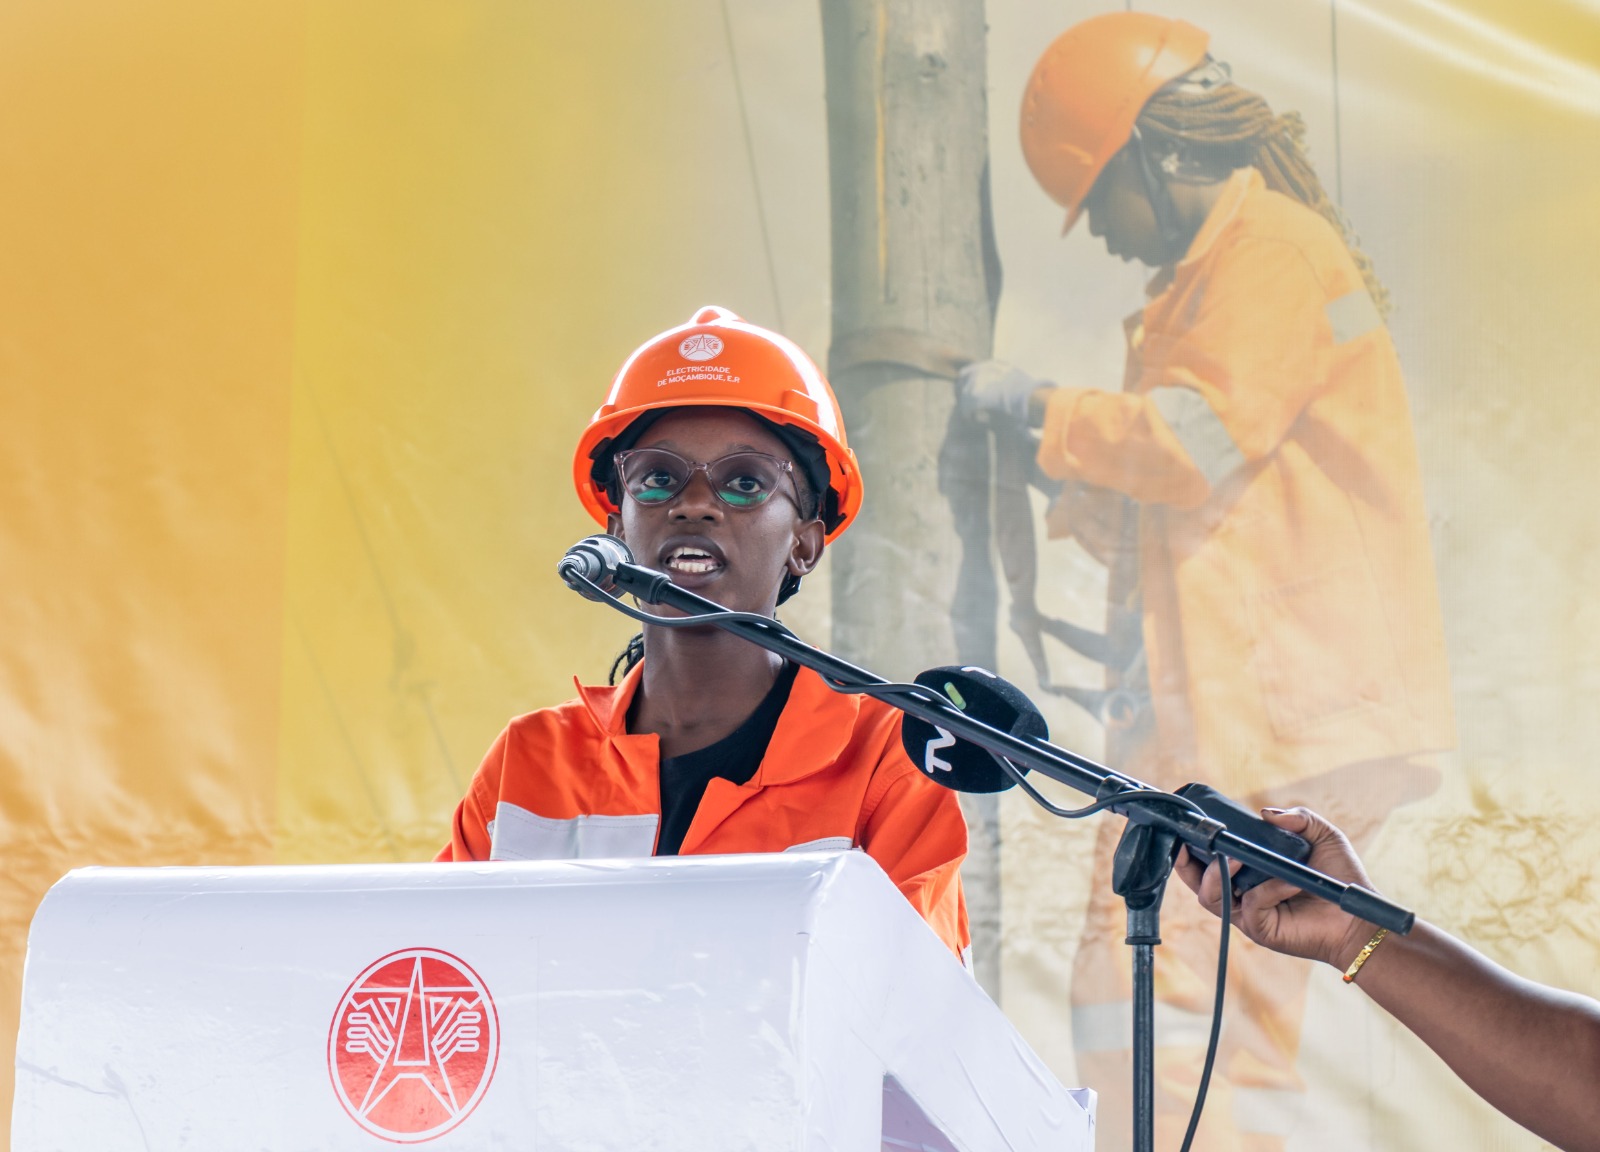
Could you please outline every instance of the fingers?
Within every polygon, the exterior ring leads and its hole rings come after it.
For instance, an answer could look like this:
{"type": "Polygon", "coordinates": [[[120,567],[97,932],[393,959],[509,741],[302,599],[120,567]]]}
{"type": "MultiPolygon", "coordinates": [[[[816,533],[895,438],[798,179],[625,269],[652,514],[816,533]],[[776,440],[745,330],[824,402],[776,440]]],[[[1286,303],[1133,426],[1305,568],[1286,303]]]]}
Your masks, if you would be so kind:
{"type": "Polygon", "coordinates": [[[1310,810],[1305,808],[1283,809],[1272,807],[1265,807],[1260,810],[1262,818],[1269,823],[1300,835],[1305,835],[1305,830],[1313,820],[1321,821],[1310,810]]]}
{"type": "MultiPolygon", "coordinates": [[[[1220,871],[1216,860],[1206,870],[1207,889],[1210,898],[1207,905],[1219,916],[1223,897],[1223,888],[1220,871]]],[[[1230,880],[1237,875],[1243,866],[1241,861],[1229,859],[1228,864],[1230,880]]],[[[1235,909],[1239,908],[1239,897],[1230,884],[1231,907],[1235,909]]]]}
{"type": "Polygon", "coordinates": [[[1204,872],[1203,867],[1190,856],[1186,846],[1182,846],[1176,859],[1174,867],[1174,871],[1182,882],[1193,892],[1198,894],[1204,872]]]}
{"type": "Polygon", "coordinates": [[[1280,809],[1270,807],[1261,809],[1262,818],[1268,822],[1301,836],[1315,847],[1331,840],[1346,841],[1344,834],[1328,821],[1308,808],[1280,809]]]}
{"type": "Polygon", "coordinates": [[[1371,883],[1359,858],[1343,832],[1318,814],[1303,806],[1288,810],[1265,808],[1261,810],[1263,819],[1277,826],[1301,836],[1312,846],[1306,864],[1339,880],[1371,887],[1371,883]]]}
{"type": "Polygon", "coordinates": [[[1253,913],[1264,913],[1293,898],[1301,893],[1301,889],[1281,880],[1270,878],[1244,893],[1241,899],[1241,906],[1246,910],[1253,913]]]}
{"type": "MultiPolygon", "coordinates": [[[[1215,915],[1221,915],[1222,886],[1219,868],[1216,859],[1203,868],[1189,853],[1186,847],[1181,849],[1173,867],[1181,881],[1195,893],[1201,906],[1215,915]]],[[[1242,865],[1237,861],[1229,860],[1230,875],[1236,875],[1242,865]]],[[[1238,902],[1236,897],[1233,902],[1233,907],[1238,908],[1238,902]]]]}

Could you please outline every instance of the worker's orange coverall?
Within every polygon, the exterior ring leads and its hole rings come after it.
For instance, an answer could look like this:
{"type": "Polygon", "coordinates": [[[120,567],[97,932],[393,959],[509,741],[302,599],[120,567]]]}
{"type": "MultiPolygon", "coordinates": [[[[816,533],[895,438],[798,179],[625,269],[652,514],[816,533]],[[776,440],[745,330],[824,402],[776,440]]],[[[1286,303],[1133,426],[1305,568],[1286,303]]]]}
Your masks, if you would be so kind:
{"type": "MultiPolygon", "coordinates": [[[[684,839],[679,854],[720,854],[859,847],[872,857],[947,945],[962,956],[971,941],[958,869],[967,851],[966,826],[955,794],[926,779],[901,749],[899,712],[865,696],[834,693],[815,672],[800,668],[765,755],[754,777],[745,786],[712,778],[684,839]]],[[[437,855],[439,860],[510,860],[652,856],[660,820],[659,739],[653,734],[629,734],[624,721],[643,672],[640,664],[616,687],[578,687],[579,698],[514,719],[492,745],[455,814],[451,842],[437,855]]]]}
{"type": "MultiPolygon", "coordinates": [[[[1255,169],[1233,175],[1183,260],[1156,278],[1143,314],[1130,321],[1127,373],[1121,393],[1064,387],[1050,394],[1038,461],[1045,473],[1072,483],[1050,515],[1051,535],[1074,535],[1111,569],[1112,614],[1135,612],[1148,666],[1150,701],[1136,735],[1108,735],[1113,765],[1169,787],[1205,780],[1239,799],[1293,804],[1296,784],[1329,773],[1340,796],[1354,765],[1385,781],[1417,771],[1416,757],[1454,745],[1447,662],[1412,425],[1396,350],[1344,241],[1317,213],[1266,187],[1255,169]]],[[[1236,942],[1221,1063],[1228,1084],[1212,1096],[1211,1119],[1197,1148],[1276,1148],[1294,1125],[1302,1085],[1295,1071],[1307,965],[1236,942]]],[[[1209,1016],[1217,926],[1190,900],[1167,900],[1158,955],[1158,1115],[1173,1125],[1159,1141],[1178,1142],[1193,1094],[1209,1016]]],[[[1117,1090],[1126,1075],[1130,990],[1121,906],[1108,891],[1114,828],[1107,825],[1072,988],[1079,1073],[1102,1090],[1117,1090]]],[[[1120,1105],[1102,1109],[1103,1137],[1115,1141],[1120,1105]]],[[[1372,797],[1377,822],[1393,803],[1372,797]]]]}
{"type": "Polygon", "coordinates": [[[1395,348],[1344,242],[1319,215],[1265,187],[1254,168],[1234,175],[1184,259],[1152,285],[1153,296],[1130,333],[1129,370],[1124,392],[1058,388],[1049,400],[1038,462],[1048,475],[1124,494],[1138,503],[1137,575],[1157,737],[1150,769],[1165,782],[1205,778],[1245,796],[1355,762],[1450,748],[1455,740],[1446,658],[1411,418],[1395,348]]]}

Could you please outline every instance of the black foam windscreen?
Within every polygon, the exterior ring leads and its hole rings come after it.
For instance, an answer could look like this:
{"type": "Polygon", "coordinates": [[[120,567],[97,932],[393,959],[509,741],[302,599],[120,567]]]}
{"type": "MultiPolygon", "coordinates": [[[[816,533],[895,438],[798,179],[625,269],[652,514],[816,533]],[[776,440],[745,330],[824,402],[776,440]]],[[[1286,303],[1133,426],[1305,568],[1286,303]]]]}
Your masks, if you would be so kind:
{"type": "MultiPolygon", "coordinates": [[[[948,666],[923,671],[914,681],[939,693],[967,715],[1017,737],[1048,739],[1048,726],[1042,714],[1027,696],[1007,681],[981,668],[969,666],[948,666]]],[[[1017,781],[987,751],[957,738],[947,730],[908,714],[903,718],[902,743],[908,757],[926,776],[949,789],[971,793],[994,793],[1010,789],[1017,781]]]]}

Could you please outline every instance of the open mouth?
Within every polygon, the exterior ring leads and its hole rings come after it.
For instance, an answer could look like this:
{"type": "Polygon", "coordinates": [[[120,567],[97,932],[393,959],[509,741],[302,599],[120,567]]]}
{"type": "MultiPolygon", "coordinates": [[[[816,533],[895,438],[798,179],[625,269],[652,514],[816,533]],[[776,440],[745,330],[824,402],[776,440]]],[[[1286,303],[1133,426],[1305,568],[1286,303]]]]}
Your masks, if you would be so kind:
{"type": "Polygon", "coordinates": [[[707,550],[689,545],[680,545],[669,548],[663,555],[662,562],[664,567],[669,571],[693,575],[706,574],[719,570],[725,566],[721,559],[707,550]]]}

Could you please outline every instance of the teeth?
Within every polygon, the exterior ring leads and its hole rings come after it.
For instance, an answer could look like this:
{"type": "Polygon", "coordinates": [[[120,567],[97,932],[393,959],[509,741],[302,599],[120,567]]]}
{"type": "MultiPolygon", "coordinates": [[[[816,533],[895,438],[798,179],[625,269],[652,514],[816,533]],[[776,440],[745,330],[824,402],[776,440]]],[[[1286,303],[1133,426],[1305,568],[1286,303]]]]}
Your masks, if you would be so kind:
{"type": "Polygon", "coordinates": [[[669,569],[689,574],[702,574],[712,572],[721,566],[719,561],[709,553],[693,547],[680,547],[672,551],[666,559],[666,565],[669,569]]]}

